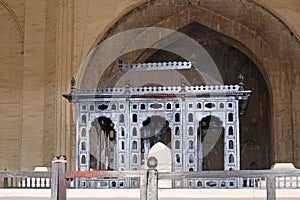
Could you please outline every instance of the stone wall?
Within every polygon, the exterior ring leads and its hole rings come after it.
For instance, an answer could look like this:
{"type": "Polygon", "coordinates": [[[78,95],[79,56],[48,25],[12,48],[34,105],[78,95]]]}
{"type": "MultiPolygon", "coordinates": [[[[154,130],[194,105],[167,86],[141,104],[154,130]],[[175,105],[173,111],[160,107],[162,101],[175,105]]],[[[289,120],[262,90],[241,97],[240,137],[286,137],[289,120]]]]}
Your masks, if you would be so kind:
{"type": "MultiPolygon", "coordinates": [[[[104,38],[129,28],[144,25],[155,25],[177,29],[195,21],[224,35],[224,40],[244,53],[259,67],[267,83],[270,93],[271,114],[270,118],[273,153],[273,161],[288,161],[300,166],[300,122],[300,92],[299,65],[300,61],[299,28],[298,16],[300,11],[300,4],[292,0],[284,5],[271,0],[243,1],[231,1],[232,5],[224,5],[223,1],[205,0],[178,0],[174,1],[160,0],[153,1],[133,0],[17,0],[0,0],[0,125],[1,129],[0,142],[0,169],[17,170],[30,170],[37,166],[50,166],[52,155],[65,154],[74,164],[74,109],[60,95],[69,92],[69,82],[73,76],[80,76],[83,72],[81,66],[88,54],[95,45],[104,38]],[[233,37],[234,43],[227,39],[233,37]],[[248,14],[244,16],[245,8],[248,14]]],[[[69,168],[75,167],[69,164],[69,168]]]]}
{"type": "MultiPolygon", "coordinates": [[[[0,170],[31,170],[36,166],[50,166],[53,155],[66,154],[68,158],[74,160],[74,143],[75,137],[73,108],[60,95],[69,92],[69,84],[72,77],[76,75],[80,65],[84,60],[96,39],[106,26],[128,6],[134,2],[120,0],[112,2],[111,1],[83,0],[0,0],[0,48],[0,100],[1,120],[0,124],[1,130],[0,143],[0,170]]],[[[74,167],[70,163],[69,168],[74,167]]]]}
{"type": "Polygon", "coordinates": [[[0,111],[1,115],[0,125],[1,129],[0,140],[0,170],[7,169],[19,169],[21,165],[20,158],[21,153],[22,137],[21,126],[22,128],[22,118],[23,102],[22,98],[23,94],[23,70],[24,60],[23,62],[24,23],[25,19],[24,14],[24,2],[22,1],[9,2],[9,4],[0,1],[0,65],[1,69],[0,74],[0,111]],[[13,8],[17,14],[12,13],[13,8]]]}

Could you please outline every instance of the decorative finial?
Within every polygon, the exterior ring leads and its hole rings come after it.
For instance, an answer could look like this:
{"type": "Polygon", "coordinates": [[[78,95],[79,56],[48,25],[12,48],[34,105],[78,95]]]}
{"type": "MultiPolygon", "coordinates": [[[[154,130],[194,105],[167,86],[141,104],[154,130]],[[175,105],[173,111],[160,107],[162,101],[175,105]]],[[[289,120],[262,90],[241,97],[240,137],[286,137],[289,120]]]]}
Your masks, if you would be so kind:
{"type": "Polygon", "coordinates": [[[53,161],[57,161],[58,159],[57,155],[56,157],[55,155],[52,160],[53,161]]]}
{"type": "Polygon", "coordinates": [[[64,155],[60,155],[59,158],[59,160],[66,160],[66,156],[64,155]]]}
{"type": "Polygon", "coordinates": [[[181,86],[186,86],[185,79],[181,78],[181,86]]]}
{"type": "Polygon", "coordinates": [[[191,62],[194,67],[196,64],[196,55],[193,53],[191,56],[191,62]]]}
{"type": "Polygon", "coordinates": [[[125,88],[130,88],[131,87],[130,82],[131,81],[127,79],[126,81],[125,79],[125,88]]]}
{"type": "Polygon", "coordinates": [[[72,76],[71,85],[71,92],[73,92],[75,88],[76,82],[75,78],[73,77],[72,76]]]}
{"type": "Polygon", "coordinates": [[[122,71],[123,61],[121,57],[118,59],[119,72],[120,71],[122,71]]]}
{"type": "Polygon", "coordinates": [[[238,80],[238,84],[241,88],[241,90],[243,90],[244,82],[244,77],[240,72],[237,78],[238,80]]]}
{"type": "Polygon", "coordinates": [[[156,157],[151,156],[151,157],[148,158],[147,162],[147,166],[151,169],[155,169],[157,167],[158,163],[158,161],[156,157]]]}
{"type": "Polygon", "coordinates": [[[71,103],[73,99],[73,92],[74,92],[76,88],[75,89],[76,83],[76,81],[74,77],[72,77],[71,82],[71,92],[67,94],[65,94],[61,95],[71,103]]]}
{"type": "Polygon", "coordinates": [[[180,90],[185,91],[185,88],[186,84],[185,79],[182,78],[181,81],[181,87],[182,89],[180,90]]]}

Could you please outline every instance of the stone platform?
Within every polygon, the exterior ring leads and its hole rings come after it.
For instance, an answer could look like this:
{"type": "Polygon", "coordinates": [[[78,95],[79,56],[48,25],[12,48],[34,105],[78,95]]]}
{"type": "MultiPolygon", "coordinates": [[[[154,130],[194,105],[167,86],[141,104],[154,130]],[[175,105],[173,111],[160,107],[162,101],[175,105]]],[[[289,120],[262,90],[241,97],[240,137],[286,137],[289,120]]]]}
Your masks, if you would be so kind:
{"type": "MultiPolygon", "coordinates": [[[[234,199],[239,200],[266,200],[266,190],[260,189],[211,189],[207,190],[203,189],[159,189],[159,200],[167,200],[171,199],[180,200],[189,200],[193,199],[210,200],[230,200],[234,199]]],[[[87,199],[90,200],[94,199],[113,200],[117,199],[120,200],[139,200],[139,189],[67,189],[67,200],[83,200],[87,199]]],[[[0,199],[14,200],[19,199],[48,200],[50,199],[51,192],[50,189],[0,189],[0,199]]],[[[298,200],[300,196],[300,189],[277,189],[277,200],[298,200]]]]}

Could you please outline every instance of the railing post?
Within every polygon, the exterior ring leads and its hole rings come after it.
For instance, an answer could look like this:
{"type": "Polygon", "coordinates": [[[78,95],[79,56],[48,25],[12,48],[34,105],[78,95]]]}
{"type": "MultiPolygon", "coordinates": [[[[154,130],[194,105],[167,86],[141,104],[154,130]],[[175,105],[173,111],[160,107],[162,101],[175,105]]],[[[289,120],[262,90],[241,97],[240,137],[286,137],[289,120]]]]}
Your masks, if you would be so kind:
{"type": "Polygon", "coordinates": [[[276,200],[276,190],[275,179],[277,179],[273,176],[268,176],[267,179],[267,200],[276,200]]]}
{"type": "Polygon", "coordinates": [[[4,188],[8,188],[8,178],[6,177],[4,177],[4,188]]]}
{"type": "MultiPolygon", "coordinates": [[[[8,177],[4,177],[4,188],[8,188],[8,177]]],[[[8,171],[6,169],[3,171],[8,171]]]]}
{"type": "Polygon", "coordinates": [[[140,182],[140,200],[147,200],[147,177],[148,179],[147,175],[147,171],[146,167],[143,169],[141,169],[140,182]]]}
{"type": "Polygon", "coordinates": [[[66,200],[66,191],[65,180],[66,162],[66,157],[64,156],[59,156],[59,158],[55,156],[52,161],[52,172],[51,191],[51,200],[66,200]]]}
{"type": "Polygon", "coordinates": [[[147,200],[158,200],[158,173],[156,169],[158,163],[156,158],[154,157],[150,157],[147,162],[147,164],[149,168],[147,171],[147,193],[147,200]]]}

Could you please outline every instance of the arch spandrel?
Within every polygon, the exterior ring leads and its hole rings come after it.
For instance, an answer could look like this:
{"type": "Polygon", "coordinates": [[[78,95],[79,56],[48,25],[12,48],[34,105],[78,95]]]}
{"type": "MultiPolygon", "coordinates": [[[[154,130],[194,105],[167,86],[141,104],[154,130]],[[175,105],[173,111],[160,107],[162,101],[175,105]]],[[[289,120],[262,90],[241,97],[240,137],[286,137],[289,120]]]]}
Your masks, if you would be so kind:
{"type": "MultiPolygon", "coordinates": [[[[229,11],[232,13],[236,13],[229,16],[225,16],[229,14],[226,10],[229,6],[220,5],[221,10],[217,9],[213,10],[210,3],[206,1],[202,1],[195,6],[190,6],[190,4],[181,5],[176,12],[171,13],[172,10],[168,9],[167,12],[161,12],[154,15],[147,11],[152,9],[157,4],[160,6],[164,5],[162,2],[151,1],[150,3],[141,3],[135,8],[122,16],[119,21],[110,27],[105,33],[102,38],[98,38],[98,42],[102,40],[125,30],[125,27],[121,25],[126,23],[126,30],[143,26],[147,23],[147,26],[154,26],[170,28],[170,29],[177,30],[193,22],[198,22],[203,25],[207,22],[209,18],[214,18],[215,23],[207,24],[206,25],[210,28],[227,36],[234,39],[237,44],[232,44],[242,51],[254,61],[256,61],[257,66],[259,66],[261,71],[264,75],[265,79],[269,82],[268,78],[270,70],[280,70],[281,65],[277,58],[282,55],[276,55],[276,51],[273,51],[275,43],[272,44],[268,41],[274,41],[278,42],[271,33],[267,31],[261,35],[257,31],[258,27],[263,30],[267,29],[272,30],[274,29],[273,24],[267,24],[268,20],[264,20],[263,24],[256,24],[252,22],[248,25],[243,22],[238,22],[237,15],[241,14],[237,9],[229,11]],[[134,23],[130,19],[136,17],[139,15],[144,21],[134,20],[134,23]],[[229,27],[236,27],[230,30],[221,26],[223,25],[229,27]],[[253,38],[250,40],[245,42],[243,38],[253,38]],[[248,36],[245,36],[245,32],[249,32],[248,36]],[[255,48],[261,44],[262,48],[255,48]],[[239,34],[238,30],[242,31],[243,33],[239,34]],[[271,57],[271,61],[265,59],[271,57]],[[235,17],[235,19],[230,19],[230,17],[235,17]],[[243,45],[244,47],[239,47],[239,45],[243,45]],[[161,20],[153,20],[157,18],[161,20]],[[266,55],[267,52],[270,55],[266,55]],[[263,58],[259,58],[260,55],[263,58]],[[272,62],[269,65],[268,62],[272,62]]],[[[275,17],[266,10],[262,9],[256,4],[253,5],[249,2],[237,3],[239,2],[233,2],[242,9],[252,9],[251,12],[258,14],[262,20],[267,16],[278,21],[275,17]]],[[[219,1],[214,3],[222,4],[219,1]]],[[[277,23],[282,25],[281,22],[277,22],[277,23]]],[[[138,59],[133,58],[134,61],[138,59]]],[[[107,72],[105,75],[109,75],[107,72]]]]}

